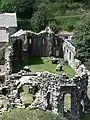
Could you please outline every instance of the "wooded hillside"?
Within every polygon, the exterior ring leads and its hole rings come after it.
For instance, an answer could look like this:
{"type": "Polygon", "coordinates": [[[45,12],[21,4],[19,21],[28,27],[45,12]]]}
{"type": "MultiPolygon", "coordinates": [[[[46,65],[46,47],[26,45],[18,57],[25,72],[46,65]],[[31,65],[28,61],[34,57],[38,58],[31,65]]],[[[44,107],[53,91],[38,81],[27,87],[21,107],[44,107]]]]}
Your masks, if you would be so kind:
{"type": "Polygon", "coordinates": [[[37,32],[49,25],[50,25],[52,29],[56,31],[65,30],[69,30],[71,31],[76,22],[81,19],[81,18],[85,13],[85,12],[89,10],[90,6],[90,0],[1,0],[0,3],[0,11],[3,12],[16,12],[18,17],[18,22],[19,28],[27,29],[31,29],[37,32]]]}

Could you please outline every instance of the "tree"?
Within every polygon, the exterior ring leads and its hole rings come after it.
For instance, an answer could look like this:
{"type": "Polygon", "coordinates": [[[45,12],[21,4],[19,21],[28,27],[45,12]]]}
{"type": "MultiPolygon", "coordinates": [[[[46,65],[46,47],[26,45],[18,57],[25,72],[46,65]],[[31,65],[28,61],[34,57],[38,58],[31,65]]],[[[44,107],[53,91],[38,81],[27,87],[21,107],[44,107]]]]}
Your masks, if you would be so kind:
{"type": "Polygon", "coordinates": [[[53,32],[54,31],[56,34],[59,30],[57,29],[59,29],[57,24],[55,20],[51,22],[50,21],[49,25],[53,32]]]}
{"type": "Polygon", "coordinates": [[[72,40],[72,44],[75,46],[76,50],[76,57],[82,61],[83,62],[85,62],[86,59],[90,59],[90,13],[88,13],[83,19],[76,24],[74,31],[73,39],[72,40]]]}
{"type": "Polygon", "coordinates": [[[12,3],[13,5],[13,0],[1,0],[0,3],[0,11],[3,12],[13,12],[13,7],[12,3]]]}
{"type": "Polygon", "coordinates": [[[53,20],[54,22],[54,16],[50,8],[49,9],[45,3],[41,3],[39,6],[37,11],[36,11],[31,19],[31,25],[33,30],[37,32],[38,32],[43,29],[45,29],[45,27],[47,27],[53,20]]]}
{"type": "Polygon", "coordinates": [[[26,16],[26,15],[30,17],[31,15],[32,17],[33,12],[33,8],[34,0],[1,0],[1,5],[0,6],[1,12],[16,12],[21,15],[26,16]]]}
{"type": "Polygon", "coordinates": [[[37,11],[38,7],[41,3],[45,3],[43,4],[47,3],[45,4],[50,3],[50,0],[35,0],[34,4],[33,5],[34,11],[37,11]]]}

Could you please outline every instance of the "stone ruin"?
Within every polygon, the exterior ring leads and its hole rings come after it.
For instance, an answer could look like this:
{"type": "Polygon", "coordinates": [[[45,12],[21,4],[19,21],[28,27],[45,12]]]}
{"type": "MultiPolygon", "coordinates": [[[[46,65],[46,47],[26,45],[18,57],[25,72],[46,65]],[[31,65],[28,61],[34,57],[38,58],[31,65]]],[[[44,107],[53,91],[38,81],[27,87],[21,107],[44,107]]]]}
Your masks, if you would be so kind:
{"type": "MultiPolygon", "coordinates": [[[[48,72],[44,72],[38,73],[39,72],[33,73],[28,71],[27,73],[25,70],[21,70],[20,72],[13,74],[12,73],[12,59],[13,49],[12,51],[13,46],[14,45],[10,44],[11,46],[6,45],[8,46],[5,49],[5,64],[1,67],[4,68],[4,74],[3,76],[5,77],[4,82],[1,82],[0,85],[0,113],[2,113],[4,111],[9,110],[9,108],[21,108],[26,107],[22,102],[21,98],[20,97],[20,91],[21,87],[25,85],[25,84],[28,85],[28,89],[29,93],[33,94],[33,102],[27,107],[34,108],[39,108],[45,110],[50,110],[56,114],[62,114],[62,116],[66,116],[68,119],[75,120],[80,120],[80,118],[82,115],[85,109],[85,105],[87,98],[87,92],[88,78],[87,74],[83,74],[80,76],[75,76],[75,78],[71,79],[69,79],[66,75],[62,75],[52,74],[48,72]],[[69,93],[71,96],[71,106],[69,110],[68,111],[64,111],[64,98],[67,93],[69,93]]],[[[2,74],[1,73],[0,76],[0,80],[2,76],[2,74]]]]}
{"type": "Polygon", "coordinates": [[[75,120],[79,120],[85,109],[85,105],[87,98],[87,92],[88,78],[87,74],[82,74],[82,76],[74,76],[76,77],[71,80],[65,75],[62,75],[52,74],[48,72],[39,72],[33,73],[28,71],[27,73],[25,70],[21,70],[20,72],[13,74],[12,74],[11,59],[13,53],[12,48],[11,46],[7,46],[5,50],[5,65],[4,63],[5,71],[5,80],[4,82],[0,84],[0,113],[1,113],[10,109],[17,108],[21,108],[26,107],[22,102],[21,98],[20,97],[20,91],[21,87],[25,85],[25,84],[28,85],[28,91],[33,94],[33,102],[27,107],[34,108],[39,108],[45,110],[50,110],[56,114],[62,114],[62,116],[66,116],[69,119],[75,120]],[[71,106],[69,110],[68,111],[64,111],[64,97],[68,92],[71,96],[71,106]]]}
{"type": "Polygon", "coordinates": [[[82,74],[82,76],[76,76],[72,79],[70,79],[65,75],[60,75],[54,74],[47,72],[38,72],[34,73],[30,72],[26,72],[25,70],[21,70],[20,72],[13,74],[12,74],[8,76],[9,80],[3,85],[0,85],[0,91],[1,95],[0,98],[2,98],[3,100],[2,94],[5,98],[6,96],[7,101],[5,105],[4,105],[0,103],[0,111],[2,112],[9,109],[10,108],[22,108],[26,106],[22,103],[22,101],[20,97],[20,91],[21,87],[25,85],[25,84],[28,85],[28,91],[33,94],[33,102],[27,107],[34,108],[39,108],[45,110],[50,110],[56,114],[60,114],[67,117],[68,119],[75,120],[80,120],[80,118],[83,113],[85,108],[85,104],[87,97],[87,93],[88,77],[86,74],[82,74]],[[64,111],[64,97],[68,92],[71,96],[71,106],[69,110],[68,111],[64,111]]]}

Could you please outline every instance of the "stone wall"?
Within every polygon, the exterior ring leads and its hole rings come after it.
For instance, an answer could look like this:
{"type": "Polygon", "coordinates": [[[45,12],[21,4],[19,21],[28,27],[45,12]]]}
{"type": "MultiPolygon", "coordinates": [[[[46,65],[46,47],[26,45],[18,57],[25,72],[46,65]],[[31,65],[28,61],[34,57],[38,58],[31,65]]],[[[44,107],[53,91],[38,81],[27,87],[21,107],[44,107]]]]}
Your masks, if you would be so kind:
{"type": "Polygon", "coordinates": [[[4,65],[5,63],[5,49],[7,45],[7,43],[5,42],[1,43],[0,44],[0,65],[4,65]]]}
{"type": "Polygon", "coordinates": [[[64,60],[67,60],[69,65],[75,70],[76,69],[75,58],[74,59],[75,56],[75,52],[76,54],[75,49],[74,45],[73,47],[72,44],[70,42],[66,41],[64,41],[63,46],[64,60]]]}
{"type": "Polygon", "coordinates": [[[34,98],[34,100],[29,107],[32,108],[39,108],[45,110],[50,110],[55,113],[58,114],[60,113],[61,114],[64,116],[66,116],[70,119],[75,120],[79,120],[84,110],[86,98],[87,98],[87,94],[88,76],[85,74],[84,74],[80,77],[81,76],[76,76],[73,80],[67,79],[67,76],[63,75],[64,76],[60,75],[54,74],[47,72],[38,72],[36,73],[26,72],[23,70],[22,70],[18,73],[10,75],[10,82],[6,85],[8,85],[8,91],[9,89],[7,96],[9,100],[9,105],[11,108],[18,107],[22,107],[24,106],[20,98],[20,89],[23,85],[27,84],[30,92],[33,94],[34,98]],[[64,109],[64,97],[67,93],[71,94],[71,106],[69,110],[65,112],[64,109]],[[33,89],[36,87],[37,87],[37,90],[33,89]]]}
{"type": "Polygon", "coordinates": [[[64,41],[63,44],[63,52],[64,60],[68,61],[68,64],[73,68],[76,73],[80,75],[83,71],[78,72],[79,69],[78,69],[81,64],[81,61],[77,59],[75,59],[75,55],[76,53],[75,48],[70,42],[66,41],[64,41]]]}
{"type": "Polygon", "coordinates": [[[28,52],[29,56],[45,56],[43,57],[52,55],[52,50],[53,44],[54,34],[49,27],[47,28],[45,30],[40,32],[41,33],[35,33],[30,31],[26,31],[28,32],[26,33],[28,38],[29,44],[28,48],[29,50],[29,54],[28,52]]]}
{"type": "Polygon", "coordinates": [[[8,29],[9,35],[10,35],[14,34],[17,30],[17,27],[9,27],[8,29]]]}
{"type": "MultiPolygon", "coordinates": [[[[13,43],[12,41],[18,40],[21,39],[23,43],[26,43],[21,45],[23,46],[21,47],[25,47],[26,46],[27,48],[27,52],[28,56],[41,56],[39,57],[44,56],[44,57],[47,56],[45,57],[50,56],[61,57],[63,56],[63,52],[62,45],[63,41],[56,36],[52,30],[48,27],[47,28],[39,33],[37,33],[30,31],[23,31],[23,33],[19,35],[18,34],[20,31],[17,32],[17,33],[16,32],[14,36],[10,38],[10,42],[13,43]],[[23,39],[22,36],[25,36],[23,39]]],[[[17,47],[16,49],[18,49],[17,47]]]]}
{"type": "Polygon", "coordinates": [[[79,75],[83,74],[83,71],[85,73],[86,72],[89,76],[90,74],[90,73],[87,69],[84,64],[81,64],[81,61],[77,59],[75,59],[75,55],[76,53],[75,48],[70,42],[66,41],[64,41],[63,44],[63,52],[64,60],[68,61],[68,64],[73,68],[75,72],[79,75]]]}

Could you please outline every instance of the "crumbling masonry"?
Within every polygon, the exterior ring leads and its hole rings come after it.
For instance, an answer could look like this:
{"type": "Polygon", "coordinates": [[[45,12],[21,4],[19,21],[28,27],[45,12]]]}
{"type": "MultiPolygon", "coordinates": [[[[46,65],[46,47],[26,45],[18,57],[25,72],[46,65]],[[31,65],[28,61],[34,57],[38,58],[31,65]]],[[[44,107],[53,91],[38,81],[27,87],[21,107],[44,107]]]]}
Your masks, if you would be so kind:
{"type": "MultiPolygon", "coordinates": [[[[1,104],[0,107],[0,111],[8,110],[9,106],[11,108],[25,107],[26,106],[22,104],[22,101],[20,97],[20,90],[23,85],[27,84],[28,86],[29,92],[33,94],[33,100],[34,100],[32,104],[27,107],[34,108],[39,108],[45,110],[50,110],[55,113],[57,114],[61,114],[64,116],[68,117],[68,119],[75,120],[80,120],[80,118],[83,112],[84,112],[86,99],[87,99],[87,92],[88,78],[87,74],[82,74],[82,76],[77,76],[74,78],[72,80],[67,78],[67,76],[63,75],[52,74],[48,72],[35,73],[29,72],[22,70],[20,72],[13,74],[12,73],[12,59],[15,57],[21,57],[19,54],[19,56],[14,53],[14,44],[17,39],[20,46],[20,41],[18,40],[22,40],[23,45],[21,50],[21,54],[28,52],[30,52],[26,50],[29,48],[28,43],[27,41],[31,39],[30,38],[31,33],[27,31],[28,32],[25,32],[18,37],[12,37],[10,40],[10,42],[5,49],[5,65],[4,63],[5,71],[5,82],[1,83],[0,86],[0,98],[2,98],[2,94],[5,98],[6,96],[7,101],[6,105],[1,104]],[[68,111],[64,111],[64,97],[68,92],[71,96],[71,106],[69,110],[68,111]],[[23,41],[25,38],[26,37],[26,41],[27,42],[23,41]],[[15,56],[13,58],[13,54],[17,56],[15,56]],[[21,38],[21,35],[25,35],[23,36],[21,38]],[[27,36],[29,36],[29,39],[27,39],[28,38],[27,36]]],[[[52,40],[51,37],[52,32],[49,32],[47,29],[46,32],[47,33],[49,34],[45,34],[47,39],[49,39],[46,41],[49,41],[48,48],[46,52],[46,56],[49,56],[53,54],[54,48],[54,47],[51,40],[52,40]]],[[[40,54],[41,56],[44,52],[41,54],[39,52],[41,51],[36,51],[40,54]]],[[[33,52],[35,52],[36,49],[33,48],[33,52]]],[[[32,38],[33,36],[34,32],[33,34],[32,32],[32,38]]],[[[39,35],[34,35],[37,36],[39,35]]]]}
{"type": "Polygon", "coordinates": [[[9,76],[10,80],[6,83],[6,86],[2,87],[1,92],[2,95],[3,89],[7,91],[7,92],[5,95],[9,101],[7,105],[7,110],[9,106],[10,107],[13,108],[18,107],[22,107],[24,106],[20,98],[20,89],[23,85],[27,84],[28,86],[29,92],[33,94],[34,98],[34,102],[28,107],[35,108],[39,108],[45,110],[50,110],[55,113],[57,114],[61,114],[64,116],[68,116],[69,119],[75,120],[79,120],[80,118],[80,117],[84,111],[85,103],[85,101],[87,97],[87,93],[88,77],[86,74],[82,75],[81,77],[77,76],[72,80],[68,79],[67,78],[65,75],[61,76],[61,75],[52,74],[47,72],[36,73],[26,72],[23,70],[19,71],[21,72],[14,74],[12,74],[9,76]],[[71,107],[69,110],[65,112],[64,109],[64,97],[67,93],[71,94],[71,107]],[[38,89],[35,89],[36,88],[38,89]]]}

